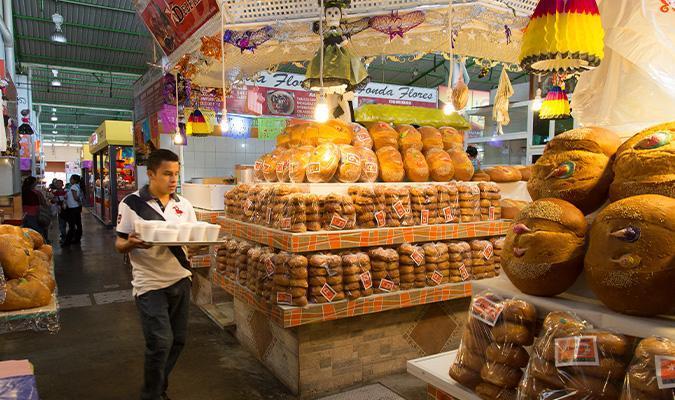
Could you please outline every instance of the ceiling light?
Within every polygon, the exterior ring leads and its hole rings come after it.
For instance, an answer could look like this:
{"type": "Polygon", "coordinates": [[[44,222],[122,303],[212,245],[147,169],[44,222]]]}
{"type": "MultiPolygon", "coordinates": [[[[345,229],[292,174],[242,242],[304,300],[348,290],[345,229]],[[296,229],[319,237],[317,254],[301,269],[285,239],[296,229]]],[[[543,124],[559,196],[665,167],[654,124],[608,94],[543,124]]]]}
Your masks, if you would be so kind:
{"type": "Polygon", "coordinates": [[[55,116],[51,116],[50,120],[54,122],[58,121],[58,118],[55,116]]]}
{"type": "MultiPolygon", "coordinates": [[[[62,84],[60,80],[58,80],[58,70],[56,69],[52,69],[52,73],[54,77],[52,81],[51,82],[51,86],[55,87],[59,87],[63,85],[62,84]]],[[[56,110],[52,109],[53,112],[56,110]]]]}
{"type": "Polygon", "coordinates": [[[55,130],[54,131],[53,129],[52,134],[56,134],[59,132],[55,130]]]}
{"type": "Polygon", "coordinates": [[[51,110],[53,113],[57,111],[57,109],[56,108],[52,108],[51,110]]]}
{"type": "Polygon", "coordinates": [[[50,37],[52,42],[58,44],[67,44],[67,39],[64,34],[61,27],[63,23],[63,16],[57,13],[52,15],[52,20],[55,25],[55,30],[50,37]]]}

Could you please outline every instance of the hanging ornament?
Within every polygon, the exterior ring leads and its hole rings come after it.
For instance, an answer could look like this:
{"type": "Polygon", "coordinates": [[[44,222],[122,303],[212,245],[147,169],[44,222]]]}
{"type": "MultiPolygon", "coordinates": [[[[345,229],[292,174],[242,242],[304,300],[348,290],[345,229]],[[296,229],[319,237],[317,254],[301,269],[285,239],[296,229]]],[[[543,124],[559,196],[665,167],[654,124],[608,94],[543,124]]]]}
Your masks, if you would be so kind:
{"type": "Polygon", "coordinates": [[[456,77],[456,81],[452,88],[452,103],[456,111],[460,111],[464,109],[468,102],[469,90],[467,85],[465,82],[465,71],[466,73],[465,61],[459,61],[452,67],[456,69],[452,77],[456,77]]]}
{"type": "Polygon", "coordinates": [[[520,65],[526,71],[539,74],[555,72],[581,72],[595,68],[600,64],[604,55],[604,31],[601,23],[600,14],[595,0],[540,0],[530,20],[523,36],[520,57],[520,65]]]}
{"type": "Polygon", "coordinates": [[[252,53],[261,45],[272,38],[275,31],[271,26],[266,26],[254,31],[250,30],[242,31],[238,31],[228,30],[224,31],[223,41],[232,45],[240,49],[241,53],[245,51],[249,51],[252,53]]]}
{"type": "Polygon", "coordinates": [[[512,39],[512,32],[509,26],[508,25],[504,25],[505,35],[506,39],[506,43],[507,45],[511,43],[512,39]]]}
{"type": "Polygon", "coordinates": [[[212,131],[209,125],[201,111],[197,108],[190,114],[186,126],[186,130],[188,135],[208,135],[212,133],[212,131]]]}
{"type": "Polygon", "coordinates": [[[497,133],[501,136],[503,133],[503,126],[509,125],[510,121],[510,117],[508,112],[509,108],[509,99],[514,93],[506,68],[504,67],[501,72],[500,81],[496,93],[493,110],[493,118],[497,125],[497,133]]]}
{"type": "Polygon", "coordinates": [[[21,135],[33,135],[34,133],[29,121],[29,116],[28,118],[30,111],[27,109],[25,109],[20,112],[22,116],[22,123],[19,127],[17,132],[21,135]]]}
{"type": "Polygon", "coordinates": [[[404,34],[423,23],[425,19],[425,15],[423,11],[416,11],[404,14],[405,15],[399,15],[398,11],[393,11],[388,15],[383,15],[370,18],[369,23],[370,28],[388,35],[391,42],[397,35],[402,39],[404,34]]]}
{"type": "Polygon", "coordinates": [[[204,56],[218,59],[221,58],[221,54],[220,35],[217,34],[212,36],[205,36],[201,38],[201,42],[200,51],[204,56]]]}
{"type": "Polygon", "coordinates": [[[567,94],[561,86],[553,86],[551,90],[547,93],[546,97],[542,103],[539,115],[539,119],[563,119],[571,117],[571,109],[567,94]]]}

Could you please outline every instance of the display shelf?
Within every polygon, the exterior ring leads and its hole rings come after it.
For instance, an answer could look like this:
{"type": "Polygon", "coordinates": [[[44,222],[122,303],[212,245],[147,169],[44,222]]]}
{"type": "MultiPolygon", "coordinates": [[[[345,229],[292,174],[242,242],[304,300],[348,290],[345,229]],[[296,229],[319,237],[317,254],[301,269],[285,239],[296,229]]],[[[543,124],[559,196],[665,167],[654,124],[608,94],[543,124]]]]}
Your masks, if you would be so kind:
{"type": "Polygon", "coordinates": [[[454,283],[431,287],[371,295],[355,300],[344,300],[332,303],[322,304],[311,304],[303,308],[299,307],[273,305],[265,301],[245,287],[218,273],[213,271],[213,282],[239,300],[266,314],[272,320],[282,327],[287,328],[319,322],[329,321],[392,310],[434,303],[471,296],[471,281],[454,283]]]}
{"type": "Polygon", "coordinates": [[[377,246],[402,244],[406,242],[413,243],[458,239],[467,239],[481,237],[505,235],[512,221],[503,220],[478,222],[389,228],[361,229],[338,231],[323,231],[300,233],[293,233],[240,221],[224,217],[219,217],[218,222],[222,228],[222,232],[238,238],[252,241],[278,249],[295,253],[377,246]]]}
{"type": "Polygon", "coordinates": [[[513,285],[504,274],[498,277],[474,282],[474,292],[478,293],[489,290],[502,296],[515,297],[531,302],[537,309],[540,317],[543,317],[545,313],[558,310],[572,311],[590,322],[597,327],[636,337],[644,337],[655,335],[667,337],[675,339],[675,316],[661,316],[652,318],[631,316],[614,312],[602,304],[593,294],[586,285],[585,277],[582,275],[573,286],[563,294],[553,297],[540,297],[523,294],[513,285]]]}
{"type": "Polygon", "coordinates": [[[457,351],[452,351],[407,361],[407,372],[434,387],[441,390],[454,398],[462,400],[480,400],[480,398],[472,391],[459,384],[450,377],[448,372],[451,365],[455,359],[457,351]]]}

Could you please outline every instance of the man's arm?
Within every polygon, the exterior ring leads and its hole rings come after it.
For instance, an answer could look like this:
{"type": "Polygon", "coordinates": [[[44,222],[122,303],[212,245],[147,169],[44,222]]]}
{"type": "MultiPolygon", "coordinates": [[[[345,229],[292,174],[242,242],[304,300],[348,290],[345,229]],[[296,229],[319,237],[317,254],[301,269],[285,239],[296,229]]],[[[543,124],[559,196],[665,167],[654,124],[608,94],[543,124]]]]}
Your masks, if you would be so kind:
{"type": "Polygon", "coordinates": [[[130,233],[126,238],[118,234],[118,237],[116,238],[115,245],[116,251],[123,254],[131,252],[134,249],[140,248],[141,249],[147,249],[153,246],[147,244],[138,237],[136,233],[130,233]]]}

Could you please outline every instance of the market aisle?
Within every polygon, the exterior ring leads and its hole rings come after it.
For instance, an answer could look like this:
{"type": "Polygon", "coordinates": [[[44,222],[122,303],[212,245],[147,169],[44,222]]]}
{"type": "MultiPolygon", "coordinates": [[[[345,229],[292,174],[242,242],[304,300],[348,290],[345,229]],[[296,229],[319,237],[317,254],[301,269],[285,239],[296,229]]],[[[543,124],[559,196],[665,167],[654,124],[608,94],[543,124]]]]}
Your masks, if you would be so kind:
{"type": "MultiPolygon", "coordinates": [[[[130,271],[123,263],[123,257],[113,251],[113,230],[106,229],[87,212],[83,216],[84,234],[81,245],[62,249],[55,245],[55,268],[62,311],[60,312],[61,328],[57,334],[26,332],[3,335],[0,341],[0,359],[18,359],[27,358],[34,363],[40,396],[46,400],[99,399],[137,399],[141,383],[143,356],[143,340],[136,310],[131,296],[130,271]]],[[[185,400],[222,399],[292,399],[288,391],[260,364],[241,347],[230,333],[219,330],[194,306],[191,311],[189,340],[172,376],[169,393],[173,399],[185,400]]],[[[52,231],[51,238],[57,238],[57,233],[52,231]]]]}

